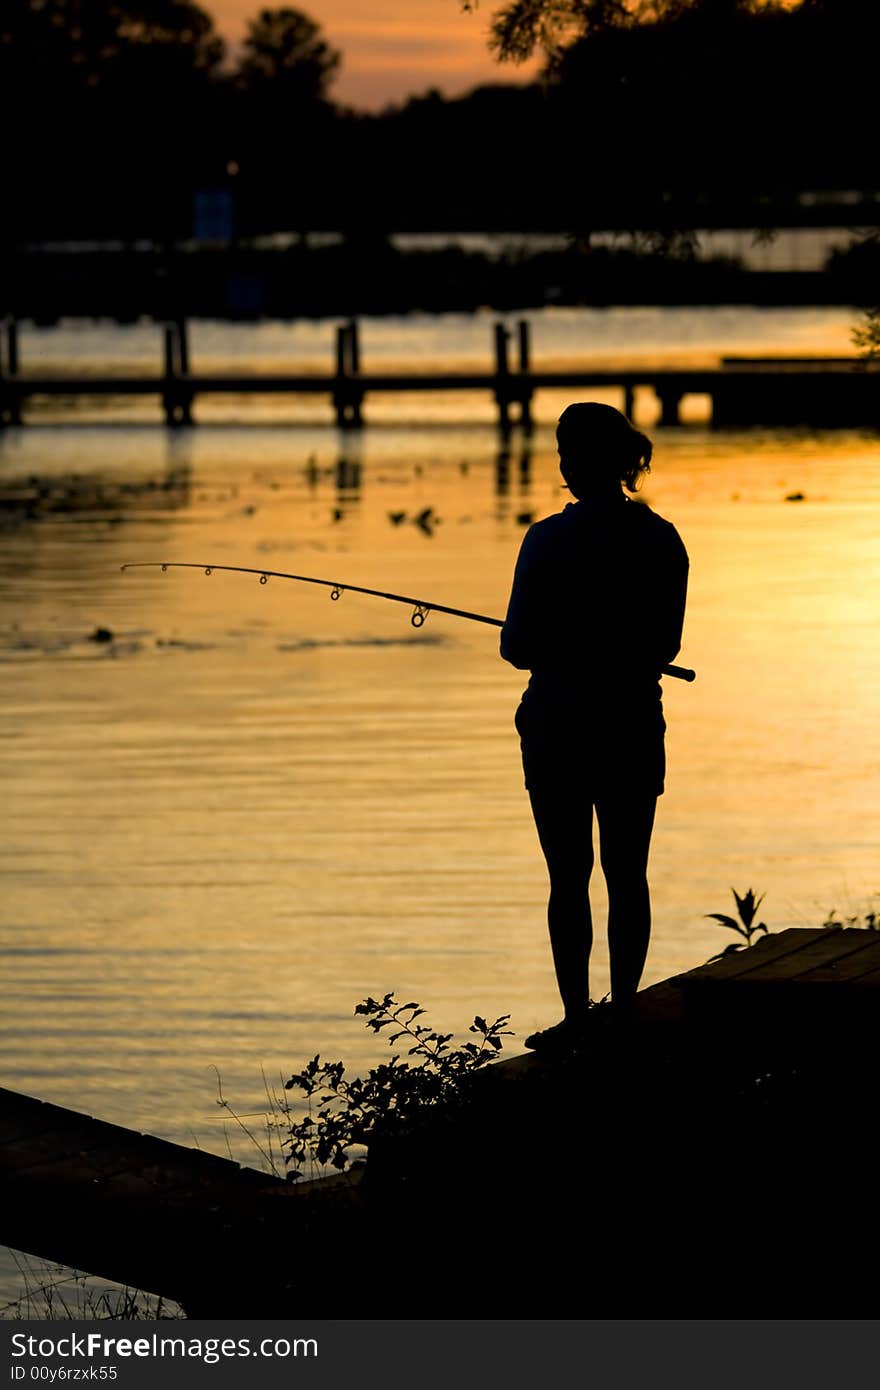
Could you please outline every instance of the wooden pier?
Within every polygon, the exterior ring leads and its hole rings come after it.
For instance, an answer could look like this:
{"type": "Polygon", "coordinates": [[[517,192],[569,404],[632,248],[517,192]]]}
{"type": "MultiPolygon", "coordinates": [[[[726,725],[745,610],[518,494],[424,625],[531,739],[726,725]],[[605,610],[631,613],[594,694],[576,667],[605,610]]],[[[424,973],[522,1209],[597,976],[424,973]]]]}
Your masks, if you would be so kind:
{"type": "Polygon", "coordinates": [[[723,358],[717,366],[703,370],[586,368],[566,371],[542,370],[533,365],[529,322],[520,319],[515,332],[501,322],[493,326],[493,364],[484,371],[371,372],[363,368],[357,322],[351,321],[336,328],[334,369],[324,374],[259,373],[207,374],[192,371],[186,322],[178,319],[163,325],[163,369],[152,375],[46,375],[21,370],[17,323],[8,318],[0,331],[0,428],[23,423],[25,404],[36,398],[156,396],[168,427],[192,426],[194,400],[202,395],[317,395],[330,399],[340,428],[360,428],[365,423],[364,402],[369,395],[421,392],[476,392],[494,399],[499,427],[505,433],[515,426],[532,431],[534,394],[541,389],[566,389],[577,395],[593,389],[620,391],[623,411],[633,418],[637,389],[651,388],[659,402],[661,426],[680,424],[682,401],[690,395],[709,397],[711,423],[717,427],[779,426],[880,427],[880,364],[859,359],[723,358]]]}
{"type": "Polygon", "coordinates": [[[295,1233],[299,1237],[318,1218],[326,1236],[357,1202],[359,1170],[341,1177],[295,1185],[215,1155],[155,1138],[8,1090],[0,1089],[0,1241],[30,1254],[173,1299],[191,1308],[224,1306],[231,1289],[243,1316],[261,1316],[266,1298],[278,1306],[293,1283],[285,1237],[295,1233]]]}
{"type": "Polygon", "coordinates": [[[159,1140],[9,1091],[0,1091],[0,1240],[25,1251],[177,1299],[194,1316],[484,1316],[486,1290],[506,1286],[507,1316],[855,1316],[872,1314],[874,1290],[859,1263],[880,1237],[880,1211],[870,1198],[880,1009],[880,931],[834,927],[819,931],[793,929],[641,992],[635,1026],[620,1033],[600,1011],[583,1050],[561,1058],[524,1054],[480,1072],[467,1107],[450,1117],[427,1114],[422,1130],[371,1144],[367,1166],[296,1186],[208,1154],[159,1140]],[[563,1249],[579,1249],[574,1276],[563,1249]]]}

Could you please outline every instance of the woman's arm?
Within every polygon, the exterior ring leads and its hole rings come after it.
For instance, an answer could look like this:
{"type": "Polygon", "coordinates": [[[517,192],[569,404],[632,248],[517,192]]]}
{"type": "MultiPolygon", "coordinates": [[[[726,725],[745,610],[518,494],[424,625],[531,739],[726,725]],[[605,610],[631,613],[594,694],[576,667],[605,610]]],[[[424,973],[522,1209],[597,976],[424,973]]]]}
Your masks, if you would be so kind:
{"type": "Polygon", "coordinates": [[[518,669],[533,670],[538,643],[535,585],[540,568],[540,555],[543,549],[537,525],[533,525],[523,538],[516,564],[505,621],[500,633],[500,653],[503,659],[518,669]]]}
{"type": "Polygon", "coordinates": [[[664,567],[658,630],[660,665],[670,664],[679,651],[681,646],[687,593],[689,562],[686,550],[676,530],[670,526],[669,547],[664,567]]]}

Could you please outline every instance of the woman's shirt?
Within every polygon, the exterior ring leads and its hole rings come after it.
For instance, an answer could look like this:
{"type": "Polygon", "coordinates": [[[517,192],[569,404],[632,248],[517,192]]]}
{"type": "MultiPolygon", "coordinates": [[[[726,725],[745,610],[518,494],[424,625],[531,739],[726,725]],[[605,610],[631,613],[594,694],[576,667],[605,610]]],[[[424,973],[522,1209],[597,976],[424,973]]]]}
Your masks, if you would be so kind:
{"type": "Polygon", "coordinates": [[[522,542],[501,639],[501,656],[515,667],[532,671],[525,699],[566,708],[573,704],[608,708],[621,703],[628,707],[659,698],[660,669],[674,658],[680,648],[687,587],[688,556],[675,528],[645,505],[621,497],[609,502],[578,501],[530,527],[522,542]]]}

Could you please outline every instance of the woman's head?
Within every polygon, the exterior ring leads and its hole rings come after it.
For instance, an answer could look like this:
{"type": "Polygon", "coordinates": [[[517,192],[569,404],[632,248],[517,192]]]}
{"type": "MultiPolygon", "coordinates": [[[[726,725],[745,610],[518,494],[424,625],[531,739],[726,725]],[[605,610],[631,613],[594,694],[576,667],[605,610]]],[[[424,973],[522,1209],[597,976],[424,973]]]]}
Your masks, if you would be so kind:
{"type": "Polygon", "coordinates": [[[650,440],[633,426],[625,415],[611,406],[594,402],[572,404],[564,410],[558,421],[557,436],[561,472],[571,492],[578,498],[607,490],[616,483],[622,483],[631,493],[636,491],[642,475],[650,470],[652,447],[650,440]]]}

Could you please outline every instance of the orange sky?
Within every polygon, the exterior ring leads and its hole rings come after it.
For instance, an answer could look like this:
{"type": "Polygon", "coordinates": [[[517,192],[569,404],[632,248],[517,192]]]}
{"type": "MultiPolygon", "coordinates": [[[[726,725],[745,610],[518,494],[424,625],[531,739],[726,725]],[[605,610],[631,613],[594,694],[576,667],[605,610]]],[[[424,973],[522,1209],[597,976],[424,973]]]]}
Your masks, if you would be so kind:
{"type": "Polygon", "coordinates": [[[486,37],[493,0],[483,0],[475,13],[463,13],[458,0],[261,0],[201,0],[202,6],[211,13],[225,38],[233,42],[242,35],[247,20],[267,4],[279,8],[284,2],[305,11],[321,25],[329,41],[343,53],[343,64],[332,91],[337,101],[372,109],[435,85],[448,94],[456,94],[482,82],[525,80],[531,71],[511,64],[497,65],[487,50],[486,37]]]}

